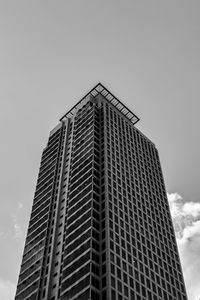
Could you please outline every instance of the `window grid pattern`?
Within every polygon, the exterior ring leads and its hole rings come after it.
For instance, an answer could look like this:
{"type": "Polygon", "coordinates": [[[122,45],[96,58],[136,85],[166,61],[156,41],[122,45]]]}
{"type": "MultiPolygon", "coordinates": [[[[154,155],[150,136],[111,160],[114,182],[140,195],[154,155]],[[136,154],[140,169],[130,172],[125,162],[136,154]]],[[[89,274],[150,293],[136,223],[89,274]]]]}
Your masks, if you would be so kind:
{"type": "Polygon", "coordinates": [[[106,131],[108,182],[109,229],[110,245],[109,243],[110,262],[111,299],[159,299],[187,299],[183,282],[182,273],[168,203],[157,150],[154,145],[147,139],[133,126],[128,122],[117,112],[113,108],[106,104],[106,131]]]}
{"type": "Polygon", "coordinates": [[[153,143],[135,128],[132,116],[116,98],[111,98],[113,94],[108,94],[106,89],[100,86],[82,101],[67,115],[50,135],[47,146],[43,152],[24,251],[15,300],[63,300],[67,299],[94,300],[133,300],[158,299],[171,300],[176,299],[187,300],[183,277],[169,208],[166,196],[166,192],[157,149],[153,143]]]}
{"type": "Polygon", "coordinates": [[[48,273],[48,267],[46,259],[48,251],[51,249],[51,231],[54,223],[53,210],[58,192],[57,187],[60,176],[59,165],[63,153],[62,150],[65,131],[64,127],[60,127],[49,139],[47,146],[44,150],[42,156],[39,174],[38,177],[31,215],[22,261],[15,300],[25,299],[31,295],[31,299],[37,299],[40,297],[41,291],[42,278],[44,277],[44,271],[48,273]]]}
{"type": "Polygon", "coordinates": [[[100,299],[100,232],[100,206],[101,184],[101,155],[100,151],[101,145],[101,130],[99,126],[101,123],[101,111],[93,102],[89,102],[81,109],[77,113],[74,122],[73,151],[70,169],[70,177],[68,191],[68,205],[66,215],[65,242],[63,258],[63,264],[61,284],[61,299],[82,299],[84,293],[95,299],[100,299]],[[87,293],[83,291],[87,290],[87,293]]]}

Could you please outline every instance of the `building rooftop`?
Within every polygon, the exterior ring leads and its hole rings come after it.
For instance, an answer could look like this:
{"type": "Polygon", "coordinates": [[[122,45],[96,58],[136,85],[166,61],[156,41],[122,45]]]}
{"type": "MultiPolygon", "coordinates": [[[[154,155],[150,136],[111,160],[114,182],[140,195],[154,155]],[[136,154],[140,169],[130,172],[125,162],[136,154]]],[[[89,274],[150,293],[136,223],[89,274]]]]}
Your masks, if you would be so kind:
{"type": "Polygon", "coordinates": [[[70,118],[73,116],[77,109],[78,105],[84,101],[88,95],[93,95],[91,96],[95,97],[99,94],[100,94],[106,99],[114,106],[126,117],[134,124],[136,124],[139,120],[139,118],[128,108],[118,99],[109,91],[100,83],[99,83],[90,91],[74,106],[65,114],[60,118],[60,122],[61,121],[65,118],[70,118]]]}

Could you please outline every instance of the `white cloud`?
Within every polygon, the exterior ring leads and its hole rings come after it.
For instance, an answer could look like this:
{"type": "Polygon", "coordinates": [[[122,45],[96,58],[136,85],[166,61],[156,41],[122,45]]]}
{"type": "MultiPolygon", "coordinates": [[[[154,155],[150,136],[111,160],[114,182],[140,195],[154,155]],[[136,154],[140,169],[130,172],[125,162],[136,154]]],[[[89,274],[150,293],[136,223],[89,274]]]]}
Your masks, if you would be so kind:
{"type": "Polygon", "coordinates": [[[200,300],[200,271],[200,258],[199,254],[200,250],[200,203],[194,202],[188,202],[184,201],[182,197],[177,193],[171,193],[173,194],[168,194],[168,198],[173,221],[177,239],[177,242],[183,270],[186,286],[189,300],[200,300]]]}
{"type": "Polygon", "coordinates": [[[23,204],[20,202],[18,202],[18,208],[21,209],[23,208],[23,204]]]}
{"type": "Polygon", "coordinates": [[[14,238],[16,239],[20,239],[22,236],[22,231],[20,226],[18,225],[20,224],[15,223],[14,226],[14,238]]]}
{"type": "Polygon", "coordinates": [[[196,300],[200,299],[200,272],[199,274],[200,266],[200,259],[199,255],[200,249],[200,221],[195,221],[192,225],[184,228],[183,232],[182,237],[177,239],[178,246],[182,263],[188,294],[190,300],[196,300]]]}
{"type": "Polygon", "coordinates": [[[16,215],[14,214],[12,214],[13,225],[14,233],[13,238],[17,240],[21,239],[23,235],[22,232],[22,230],[19,224],[18,223],[18,219],[16,215]]]}
{"type": "Polygon", "coordinates": [[[188,202],[189,203],[185,203],[183,206],[183,213],[186,215],[190,215],[195,218],[199,217],[200,215],[200,203],[188,202]]]}
{"type": "Polygon", "coordinates": [[[12,283],[10,281],[6,281],[0,278],[0,300],[13,300],[14,298],[15,293],[16,289],[16,286],[12,283]]]}
{"type": "Polygon", "coordinates": [[[170,193],[172,194],[167,193],[169,203],[170,202],[171,203],[175,202],[179,200],[182,200],[182,196],[177,193],[170,193]]]}
{"type": "Polygon", "coordinates": [[[188,216],[194,218],[200,218],[200,203],[196,202],[184,202],[182,196],[177,193],[173,193],[169,194],[169,193],[167,194],[171,212],[173,218],[175,218],[178,216],[182,216],[186,217],[188,216]]]}

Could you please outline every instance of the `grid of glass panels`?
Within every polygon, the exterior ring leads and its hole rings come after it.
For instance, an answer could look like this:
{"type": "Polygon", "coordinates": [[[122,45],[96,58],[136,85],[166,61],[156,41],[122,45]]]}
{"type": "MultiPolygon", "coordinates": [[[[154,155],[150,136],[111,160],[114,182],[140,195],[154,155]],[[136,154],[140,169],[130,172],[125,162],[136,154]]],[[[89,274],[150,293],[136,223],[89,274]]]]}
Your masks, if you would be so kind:
{"type": "Polygon", "coordinates": [[[111,299],[183,299],[187,299],[185,291],[175,237],[166,195],[164,183],[159,160],[158,153],[154,145],[119,113],[108,104],[106,106],[106,129],[107,159],[109,222],[109,257],[110,264],[109,268],[110,272],[108,282],[111,286],[111,299]]]}
{"type": "Polygon", "coordinates": [[[58,169],[60,158],[62,155],[62,151],[61,147],[63,142],[63,138],[65,131],[63,127],[60,127],[54,134],[50,136],[47,146],[43,151],[39,173],[33,203],[31,215],[28,229],[19,277],[15,300],[28,299],[39,299],[41,292],[41,285],[44,272],[47,272],[48,268],[46,260],[47,254],[47,248],[49,252],[51,241],[50,230],[54,221],[53,214],[53,208],[55,200],[57,196],[56,182],[57,176],[59,179],[59,169],[58,169]]]}
{"type": "Polygon", "coordinates": [[[100,207],[101,183],[101,165],[102,161],[101,152],[101,110],[96,106],[94,102],[89,102],[78,110],[74,122],[73,147],[72,159],[70,166],[70,177],[68,191],[68,205],[66,217],[65,242],[63,257],[63,263],[61,285],[61,299],[100,299],[100,207]]]}
{"type": "Polygon", "coordinates": [[[152,142],[145,137],[124,114],[124,110],[118,110],[116,106],[106,99],[103,92],[92,96],[67,120],[63,121],[50,136],[48,144],[43,153],[25,247],[16,296],[16,300],[26,299],[33,300],[63,300],[67,299],[94,300],[133,300],[156,299],[169,300],[174,299],[187,300],[177,248],[158,154],[157,150],[152,142]]]}

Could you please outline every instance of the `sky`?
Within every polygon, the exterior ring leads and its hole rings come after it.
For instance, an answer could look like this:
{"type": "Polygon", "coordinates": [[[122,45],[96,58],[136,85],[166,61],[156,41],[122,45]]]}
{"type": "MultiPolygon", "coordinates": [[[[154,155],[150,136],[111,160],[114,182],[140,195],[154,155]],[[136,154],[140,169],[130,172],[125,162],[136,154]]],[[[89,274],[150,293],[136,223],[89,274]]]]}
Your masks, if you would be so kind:
{"type": "Polygon", "coordinates": [[[159,151],[170,206],[174,223],[186,286],[189,300],[198,300],[200,296],[200,200],[199,168],[200,140],[199,135],[200,55],[200,2],[193,0],[170,0],[166,1],[154,0],[101,0],[56,0],[31,1],[23,0],[0,0],[0,134],[1,138],[0,161],[0,300],[10,300],[14,298],[21,260],[42,150],[46,144],[49,132],[58,122],[60,117],[66,112],[92,88],[100,82],[135,113],[140,119],[136,126],[155,143],[159,151]]]}

